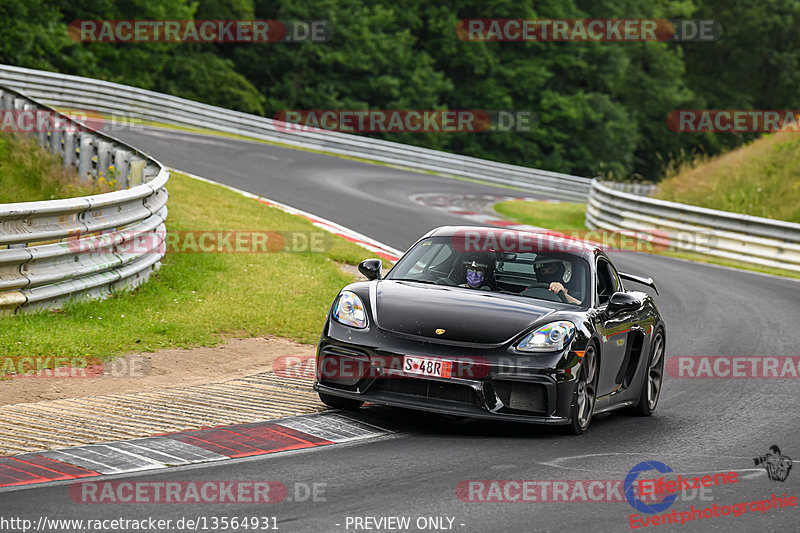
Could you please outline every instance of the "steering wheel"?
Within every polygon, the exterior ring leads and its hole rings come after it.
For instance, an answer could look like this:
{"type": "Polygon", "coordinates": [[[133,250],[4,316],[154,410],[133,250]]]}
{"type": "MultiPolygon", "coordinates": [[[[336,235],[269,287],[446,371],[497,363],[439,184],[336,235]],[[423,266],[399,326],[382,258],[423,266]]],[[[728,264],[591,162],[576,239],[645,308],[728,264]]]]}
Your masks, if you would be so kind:
{"type": "Polygon", "coordinates": [[[452,286],[456,286],[458,284],[451,279],[447,277],[443,277],[436,280],[435,279],[435,284],[440,285],[452,286]]]}
{"type": "Polygon", "coordinates": [[[564,292],[560,292],[556,294],[551,291],[549,291],[550,283],[534,283],[526,288],[524,292],[531,289],[543,289],[547,291],[550,295],[554,295],[558,297],[563,303],[569,303],[564,292]]]}

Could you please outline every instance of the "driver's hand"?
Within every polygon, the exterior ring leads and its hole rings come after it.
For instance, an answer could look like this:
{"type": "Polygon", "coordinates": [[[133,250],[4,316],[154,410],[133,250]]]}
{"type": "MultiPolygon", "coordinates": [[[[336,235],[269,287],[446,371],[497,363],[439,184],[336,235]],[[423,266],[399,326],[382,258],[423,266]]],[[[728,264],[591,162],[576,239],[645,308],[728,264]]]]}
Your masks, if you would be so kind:
{"type": "Polygon", "coordinates": [[[563,291],[566,296],[567,292],[567,291],[565,287],[559,282],[551,282],[549,289],[550,291],[556,293],[554,294],[558,294],[563,291]]]}

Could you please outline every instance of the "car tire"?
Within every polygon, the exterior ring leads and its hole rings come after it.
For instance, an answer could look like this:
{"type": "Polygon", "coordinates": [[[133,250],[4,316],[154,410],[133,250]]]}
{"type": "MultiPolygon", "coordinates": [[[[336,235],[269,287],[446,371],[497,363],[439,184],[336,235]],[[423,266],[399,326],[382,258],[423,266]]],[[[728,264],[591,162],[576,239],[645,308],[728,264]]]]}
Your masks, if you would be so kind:
{"type": "Polygon", "coordinates": [[[578,379],[573,396],[570,424],[565,428],[570,435],[581,435],[587,430],[591,421],[594,411],[596,399],[597,384],[599,373],[599,352],[592,341],[586,348],[578,375],[578,379]]]}
{"type": "Polygon", "coordinates": [[[654,335],[648,359],[638,404],[630,409],[631,413],[637,416],[651,416],[656,409],[663,381],[663,377],[665,360],[665,336],[663,331],[660,327],[654,335]]]}
{"type": "Polygon", "coordinates": [[[363,401],[330,395],[319,391],[319,397],[322,402],[329,407],[350,410],[357,410],[365,403],[363,401]]]}

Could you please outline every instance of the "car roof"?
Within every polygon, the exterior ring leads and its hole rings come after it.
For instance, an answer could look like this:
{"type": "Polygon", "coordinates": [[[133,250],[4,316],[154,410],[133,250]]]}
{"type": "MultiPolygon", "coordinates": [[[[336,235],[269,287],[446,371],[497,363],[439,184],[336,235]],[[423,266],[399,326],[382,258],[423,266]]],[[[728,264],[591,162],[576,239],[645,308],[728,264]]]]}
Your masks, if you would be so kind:
{"type": "MultiPolygon", "coordinates": [[[[568,235],[550,230],[535,231],[487,226],[443,226],[433,229],[420,239],[435,237],[478,237],[484,239],[484,245],[490,242],[502,243],[502,236],[511,234],[519,238],[534,236],[538,245],[551,250],[578,256],[592,262],[597,255],[605,255],[600,246],[594,243],[572,238],[568,235]]],[[[503,251],[502,244],[499,249],[493,251],[503,251]]],[[[506,251],[519,251],[510,249],[506,251]]]]}

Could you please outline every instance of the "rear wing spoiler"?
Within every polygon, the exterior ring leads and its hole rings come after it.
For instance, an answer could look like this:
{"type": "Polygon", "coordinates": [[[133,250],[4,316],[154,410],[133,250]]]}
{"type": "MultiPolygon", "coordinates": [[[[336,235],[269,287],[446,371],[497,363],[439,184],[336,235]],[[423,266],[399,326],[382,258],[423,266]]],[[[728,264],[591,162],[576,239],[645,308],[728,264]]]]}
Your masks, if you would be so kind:
{"type": "Polygon", "coordinates": [[[657,295],[659,294],[658,290],[652,278],[647,278],[634,275],[622,272],[618,272],[619,277],[622,279],[638,283],[652,287],[655,291],[657,295]]]}

